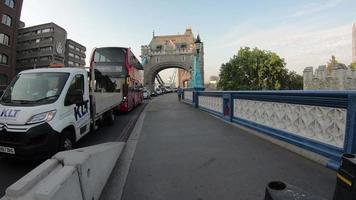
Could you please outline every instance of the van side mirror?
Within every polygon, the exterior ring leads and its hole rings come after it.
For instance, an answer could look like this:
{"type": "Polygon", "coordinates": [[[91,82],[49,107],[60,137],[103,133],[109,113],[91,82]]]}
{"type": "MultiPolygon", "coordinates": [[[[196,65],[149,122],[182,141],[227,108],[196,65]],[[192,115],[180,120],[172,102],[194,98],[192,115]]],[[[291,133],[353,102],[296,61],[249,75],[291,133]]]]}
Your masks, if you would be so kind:
{"type": "Polygon", "coordinates": [[[82,90],[78,89],[74,89],[76,90],[69,90],[68,95],[67,93],[66,105],[78,104],[82,104],[84,102],[83,95],[84,95],[82,90]]]}

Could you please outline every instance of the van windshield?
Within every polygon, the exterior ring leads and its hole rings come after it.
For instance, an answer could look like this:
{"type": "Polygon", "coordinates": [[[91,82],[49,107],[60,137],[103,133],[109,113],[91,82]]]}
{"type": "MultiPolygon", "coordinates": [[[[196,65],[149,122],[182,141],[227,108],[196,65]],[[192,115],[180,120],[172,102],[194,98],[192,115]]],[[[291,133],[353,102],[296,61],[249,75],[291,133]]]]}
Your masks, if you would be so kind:
{"type": "Polygon", "coordinates": [[[41,104],[48,103],[56,101],[60,94],[69,76],[69,73],[53,72],[39,72],[35,73],[26,73],[18,75],[5,91],[1,99],[1,103],[12,104],[41,104]]]}

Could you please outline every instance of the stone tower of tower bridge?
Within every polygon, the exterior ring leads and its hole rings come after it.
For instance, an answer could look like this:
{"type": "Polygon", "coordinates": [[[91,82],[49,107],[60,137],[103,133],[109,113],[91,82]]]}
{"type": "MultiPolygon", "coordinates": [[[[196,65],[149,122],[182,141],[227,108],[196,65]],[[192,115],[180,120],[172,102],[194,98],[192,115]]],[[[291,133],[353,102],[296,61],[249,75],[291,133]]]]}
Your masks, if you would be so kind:
{"type": "MultiPolygon", "coordinates": [[[[149,45],[145,45],[141,46],[141,51],[142,63],[144,67],[144,83],[147,88],[153,89],[156,75],[161,71],[165,69],[172,68],[178,68],[178,81],[180,86],[188,86],[188,82],[193,78],[192,73],[194,69],[194,62],[198,52],[200,60],[200,67],[197,69],[200,76],[204,78],[204,49],[199,37],[195,38],[191,28],[187,28],[184,34],[172,35],[167,35],[157,36],[153,35],[153,37],[149,45]],[[197,52],[197,47],[199,49],[197,52]]],[[[205,80],[199,80],[203,83],[205,80]]]]}

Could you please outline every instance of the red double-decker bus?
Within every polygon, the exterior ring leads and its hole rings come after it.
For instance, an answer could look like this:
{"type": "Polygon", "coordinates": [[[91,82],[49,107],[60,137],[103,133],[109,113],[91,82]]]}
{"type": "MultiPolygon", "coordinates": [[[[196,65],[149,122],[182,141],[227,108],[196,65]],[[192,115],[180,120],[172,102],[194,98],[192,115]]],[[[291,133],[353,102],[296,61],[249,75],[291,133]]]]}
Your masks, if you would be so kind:
{"type": "MultiPolygon", "coordinates": [[[[130,48],[116,47],[104,47],[100,48],[95,48],[92,54],[90,63],[91,67],[95,66],[95,76],[104,77],[103,80],[109,80],[111,81],[106,81],[109,89],[113,90],[121,94],[122,101],[118,108],[118,112],[127,112],[133,109],[143,101],[143,67],[139,61],[132,52],[130,48]]],[[[102,89],[105,93],[105,86],[98,89],[102,89]]]]}

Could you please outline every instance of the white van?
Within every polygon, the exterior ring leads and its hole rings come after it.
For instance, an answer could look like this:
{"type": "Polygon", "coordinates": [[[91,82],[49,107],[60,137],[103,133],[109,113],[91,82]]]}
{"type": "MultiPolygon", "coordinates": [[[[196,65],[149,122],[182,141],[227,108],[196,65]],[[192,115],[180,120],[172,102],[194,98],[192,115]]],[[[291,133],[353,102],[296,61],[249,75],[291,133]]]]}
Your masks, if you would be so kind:
{"type": "Polygon", "coordinates": [[[95,92],[92,88],[105,81],[96,80],[94,71],[89,72],[82,68],[41,68],[21,72],[17,75],[4,92],[0,100],[0,155],[30,159],[35,159],[49,156],[60,150],[67,150],[72,149],[74,143],[79,140],[90,131],[91,127],[96,127],[96,122],[103,119],[110,124],[114,121],[113,109],[118,106],[122,98],[120,93],[100,91],[102,92],[95,92]]]}

